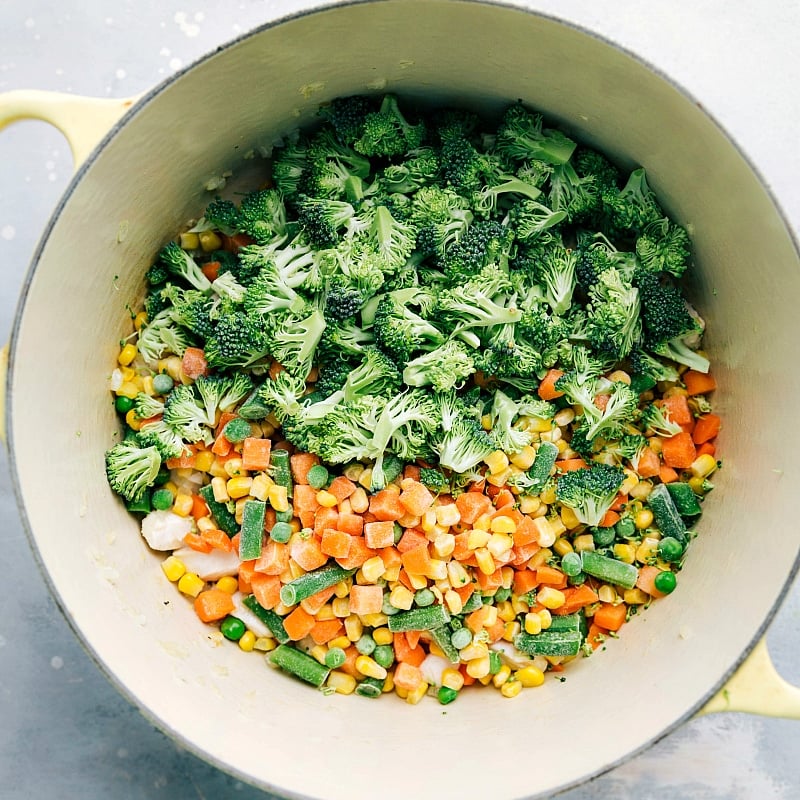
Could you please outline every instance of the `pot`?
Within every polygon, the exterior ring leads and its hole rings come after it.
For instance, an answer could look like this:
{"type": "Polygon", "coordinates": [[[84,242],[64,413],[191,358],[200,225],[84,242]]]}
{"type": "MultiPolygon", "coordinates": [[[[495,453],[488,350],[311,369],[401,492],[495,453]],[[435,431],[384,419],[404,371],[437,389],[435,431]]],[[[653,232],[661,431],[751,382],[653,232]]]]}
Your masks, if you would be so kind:
{"type": "Polygon", "coordinates": [[[798,347],[795,325],[800,273],[797,248],[776,203],[734,143],[690,97],[652,69],[609,43],[557,20],[503,5],[441,0],[390,0],[328,7],[273,22],[222,48],[135,101],[106,101],[28,92],[0,96],[0,125],[27,115],[48,120],[66,132],[80,167],[45,232],[24,285],[8,351],[5,425],[17,498],[34,548],[64,614],[111,679],[150,719],[198,755],[260,787],[286,796],[360,800],[379,790],[387,800],[408,796],[408,780],[384,780],[412,762],[416,792],[428,796],[523,798],[550,794],[611,768],[700,711],[730,709],[800,717],[800,693],[777,677],[760,639],[799,566],[800,527],[792,524],[800,467],[779,426],[762,424],[757,439],[741,420],[781,420],[800,390],[800,373],[784,367],[798,347]],[[725,459],[675,596],[655,604],[600,655],[571,665],[565,684],[554,680],[509,702],[493,692],[466,693],[443,714],[441,706],[321,695],[265,667],[261,659],[215,641],[164,581],[157,556],[145,548],[134,521],[106,485],[102,458],[119,425],[104,389],[119,339],[129,331],[127,303],[144,293],[144,272],[158,248],[187,219],[198,216],[208,199],[207,186],[228,170],[245,180],[254,163],[247,154],[314,118],[317,105],[339,95],[386,89],[420,102],[468,105],[489,114],[520,97],[580,139],[614,156],[625,166],[643,165],[669,212],[693,231],[698,268],[690,295],[709,321],[707,342],[721,389],[716,405],[727,422],[719,444],[725,459]],[[478,739],[483,763],[507,763],[515,744],[534,740],[536,769],[466,769],[463,762],[478,739]],[[354,64],[340,60],[340,44],[357,31],[360,57],[354,64]],[[66,398],[58,425],[46,426],[52,395],[66,398]],[[67,306],[75,323],[52,336],[59,311],[67,306]],[[55,373],[41,369],[42,352],[62,367],[55,373]],[[770,530],[771,548],[758,547],[757,535],[770,530]],[[42,480],[42,452],[49,455],[48,481],[42,480]],[[759,587],[741,603],[743,587],[759,587]],[[504,41],[502,55],[487,42],[504,41]]]}

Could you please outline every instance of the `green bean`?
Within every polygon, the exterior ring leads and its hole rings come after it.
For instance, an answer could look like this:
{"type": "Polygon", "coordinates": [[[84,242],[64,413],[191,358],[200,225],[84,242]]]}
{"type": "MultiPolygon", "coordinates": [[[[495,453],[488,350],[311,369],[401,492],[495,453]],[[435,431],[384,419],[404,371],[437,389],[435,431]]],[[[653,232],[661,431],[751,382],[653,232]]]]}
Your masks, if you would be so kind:
{"type": "Polygon", "coordinates": [[[391,632],[402,632],[412,630],[431,630],[450,622],[450,616],[444,605],[439,604],[428,607],[416,608],[396,614],[388,618],[388,626],[391,632]]]}
{"type": "Polygon", "coordinates": [[[314,571],[305,574],[284,585],[280,591],[280,600],[286,605],[293,605],[313,595],[338,583],[354,574],[355,570],[345,569],[334,563],[322,567],[314,571]]]}
{"type": "Polygon", "coordinates": [[[330,672],[330,668],[321,664],[312,657],[287,644],[281,644],[268,655],[271,662],[282,669],[315,686],[319,687],[324,683],[330,672]]]}

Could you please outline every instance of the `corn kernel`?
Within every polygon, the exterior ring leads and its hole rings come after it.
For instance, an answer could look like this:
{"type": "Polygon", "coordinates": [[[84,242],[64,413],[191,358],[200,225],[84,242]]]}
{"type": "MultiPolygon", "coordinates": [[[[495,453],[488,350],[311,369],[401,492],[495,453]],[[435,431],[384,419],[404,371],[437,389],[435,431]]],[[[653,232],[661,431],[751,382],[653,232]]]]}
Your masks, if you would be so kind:
{"type": "Polygon", "coordinates": [[[459,562],[455,560],[451,560],[447,562],[447,574],[451,586],[458,588],[466,585],[469,583],[470,579],[463,565],[459,562]]]}
{"type": "Polygon", "coordinates": [[[363,514],[368,510],[369,502],[366,492],[363,487],[359,487],[349,498],[351,506],[352,512],[358,514],[363,514]]]}
{"type": "Polygon", "coordinates": [[[238,591],[238,580],[232,576],[225,576],[216,581],[216,588],[232,595],[238,591]]]}
{"type": "Polygon", "coordinates": [[[210,517],[206,516],[200,518],[196,520],[196,526],[198,530],[202,533],[212,530],[216,529],[216,526],[210,517]]]}
{"type": "Polygon", "coordinates": [[[235,477],[245,476],[249,473],[244,469],[242,459],[237,457],[228,458],[224,463],[224,469],[227,475],[232,478],[235,477]]]}
{"type": "Polygon", "coordinates": [[[581,523],[573,509],[566,505],[562,505],[560,513],[560,517],[561,521],[567,530],[573,530],[580,526],[581,523]]]}
{"type": "Polygon", "coordinates": [[[539,617],[541,622],[542,630],[546,630],[550,628],[552,623],[552,616],[550,612],[546,607],[536,612],[539,617]]]}
{"type": "Polygon", "coordinates": [[[506,600],[497,604],[498,618],[505,622],[509,622],[514,620],[516,616],[512,604],[510,600],[506,600]]]}
{"type": "Polygon", "coordinates": [[[433,552],[436,557],[440,559],[447,559],[453,552],[455,548],[455,536],[448,533],[438,535],[433,543],[433,552]]]}
{"type": "Polygon", "coordinates": [[[276,512],[285,512],[289,510],[288,493],[287,487],[274,484],[268,488],[268,499],[269,503],[276,512]]]}
{"type": "Polygon", "coordinates": [[[164,560],[161,564],[161,567],[165,575],[169,581],[174,582],[178,581],[186,572],[186,568],[183,562],[175,556],[171,555],[164,560]]]}
{"type": "Polygon", "coordinates": [[[431,558],[429,564],[428,572],[424,575],[427,578],[434,581],[447,580],[447,563],[444,561],[439,559],[431,558]]]}
{"type": "Polygon", "coordinates": [[[227,480],[228,476],[226,472],[224,466],[226,462],[217,458],[213,463],[209,470],[209,474],[214,478],[218,477],[227,480]]]}
{"type": "Polygon", "coordinates": [[[486,476],[486,482],[494,486],[503,487],[506,485],[513,474],[512,468],[510,466],[498,474],[490,474],[486,476]]]}
{"type": "Polygon", "coordinates": [[[488,513],[479,516],[473,524],[473,530],[478,530],[482,531],[489,532],[491,523],[492,515],[488,513]]]}
{"type": "Polygon", "coordinates": [[[505,624],[502,639],[509,642],[513,642],[515,637],[520,633],[521,627],[518,621],[514,620],[505,624]]]}
{"type": "Polygon", "coordinates": [[[459,670],[447,667],[449,668],[443,670],[441,678],[442,686],[458,691],[462,690],[464,683],[464,678],[459,670]]]}
{"type": "Polygon", "coordinates": [[[568,553],[575,552],[572,543],[567,539],[563,537],[559,537],[554,543],[552,547],[553,551],[558,555],[562,557],[568,553]]]}
{"type": "Polygon", "coordinates": [[[387,675],[387,670],[376,662],[370,657],[365,655],[361,655],[356,658],[355,665],[359,672],[368,677],[379,679],[385,679],[387,675]]]}
{"type": "Polygon", "coordinates": [[[495,450],[484,459],[484,462],[488,468],[491,475],[497,475],[505,471],[509,465],[509,460],[507,455],[501,450],[495,450]]]}
{"type": "Polygon", "coordinates": [[[491,664],[489,656],[487,655],[471,660],[467,663],[466,670],[467,674],[471,677],[478,679],[482,678],[490,674],[491,668],[491,664]]]}
{"type": "Polygon", "coordinates": [[[467,547],[471,550],[476,550],[485,547],[488,543],[491,537],[491,535],[488,530],[474,529],[468,532],[467,541],[467,547]]]}
{"type": "Polygon", "coordinates": [[[636,549],[635,560],[641,563],[646,563],[650,560],[656,558],[658,554],[658,540],[651,537],[645,537],[636,549]]]}
{"type": "Polygon", "coordinates": [[[335,638],[329,641],[328,644],[329,649],[338,648],[343,649],[347,649],[351,644],[350,640],[346,636],[342,635],[335,638]]]}
{"type": "Polygon", "coordinates": [[[270,652],[278,647],[275,639],[267,636],[268,637],[257,637],[254,643],[254,649],[263,652],[270,652]]]}
{"type": "Polygon", "coordinates": [[[544,517],[536,517],[533,521],[534,527],[536,528],[538,540],[538,544],[542,547],[548,548],[555,543],[556,536],[550,521],[544,517]]]}
{"type": "Polygon", "coordinates": [[[440,505],[435,508],[436,521],[439,526],[446,528],[456,525],[460,522],[461,516],[457,506],[453,503],[444,505],[440,505]]]}
{"type": "Polygon", "coordinates": [[[516,615],[520,614],[525,613],[529,610],[529,605],[524,596],[512,595],[511,601],[512,607],[516,615]]]}
{"type": "Polygon", "coordinates": [[[567,530],[560,516],[554,516],[552,517],[548,517],[548,520],[556,538],[567,532],[567,530]]]}
{"type": "Polygon", "coordinates": [[[526,633],[533,635],[540,633],[542,629],[541,619],[537,613],[533,612],[530,612],[525,615],[524,624],[526,633]]]}
{"type": "Polygon", "coordinates": [[[324,664],[326,653],[327,655],[328,648],[322,645],[316,645],[309,650],[308,654],[320,663],[320,664],[324,664]]]}
{"type": "Polygon", "coordinates": [[[376,556],[366,560],[360,569],[365,583],[371,584],[375,584],[379,578],[383,576],[386,570],[384,562],[380,556],[376,556]]]}
{"type": "Polygon", "coordinates": [[[542,605],[547,609],[557,609],[564,605],[566,598],[563,592],[552,587],[546,586],[538,590],[536,597],[538,603],[542,605]]]}
{"type": "Polygon", "coordinates": [[[199,246],[205,252],[212,252],[221,249],[222,245],[222,241],[218,235],[213,231],[203,231],[198,234],[199,246]]]}
{"type": "Polygon", "coordinates": [[[250,652],[255,648],[256,636],[251,630],[247,630],[238,641],[239,648],[246,652],[250,652]]]}
{"type": "Polygon", "coordinates": [[[572,542],[574,550],[579,553],[582,552],[595,550],[595,544],[593,536],[590,534],[582,534],[575,537],[572,542]]]}
{"type": "Polygon", "coordinates": [[[357,685],[356,679],[350,674],[338,670],[334,670],[330,672],[326,681],[326,685],[329,689],[333,689],[337,693],[347,695],[353,694],[357,685]]]}
{"type": "Polygon", "coordinates": [[[509,698],[513,698],[519,695],[522,690],[522,683],[517,680],[508,680],[500,686],[500,691],[503,696],[509,698]]]}
{"type": "Polygon", "coordinates": [[[428,584],[426,576],[416,575],[409,572],[408,578],[412,588],[416,591],[422,589],[426,588],[428,584]]]}
{"type": "Polygon", "coordinates": [[[522,470],[526,470],[531,467],[535,458],[536,451],[531,445],[527,445],[520,451],[510,456],[510,463],[522,470]]]}
{"type": "Polygon", "coordinates": [[[335,508],[338,504],[338,499],[332,494],[325,490],[320,490],[316,495],[316,500],[320,506],[327,508],[335,508]]]}
{"type": "Polygon", "coordinates": [[[352,642],[358,641],[358,640],[363,634],[363,625],[360,618],[357,615],[351,614],[344,620],[345,632],[348,639],[352,642]]]}
{"type": "Polygon", "coordinates": [[[511,536],[506,533],[493,533],[486,547],[494,558],[501,559],[513,548],[513,540],[511,536]]]}
{"type": "Polygon", "coordinates": [[[195,597],[203,590],[206,582],[194,573],[187,572],[178,579],[178,590],[184,594],[195,597]]]}
{"type": "Polygon", "coordinates": [[[598,597],[601,602],[614,604],[618,602],[618,597],[616,591],[613,586],[604,583],[598,590],[598,597]]]}
{"type": "Polygon", "coordinates": [[[373,628],[376,627],[380,627],[386,625],[388,621],[388,616],[382,613],[374,613],[360,616],[363,624],[373,628]]]}
{"type": "Polygon", "coordinates": [[[350,581],[346,579],[337,583],[334,588],[334,594],[336,598],[346,598],[349,594],[351,583],[350,581]]]}
{"type": "Polygon", "coordinates": [[[384,580],[388,583],[396,582],[399,578],[399,574],[402,568],[402,564],[396,564],[387,570],[384,575],[384,580]]]}
{"type": "Polygon", "coordinates": [[[418,704],[426,694],[429,687],[428,683],[423,681],[416,689],[409,691],[405,699],[407,703],[414,705],[418,704]]]}
{"type": "Polygon", "coordinates": [[[195,461],[195,470],[202,472],[209,472],[215,460],[215,455],[209,450],[202,450],[196,454],[195,461]]]}
{"type": "Polygon", "coordinates": [[[249,494],[253,479],[249,477],[235,477],[229,479],[226,485],[226,489],[228,494],[231,499],[238,499],[247,497],[249,494]]]}
{"type": "Polygon", "coordinates": [[[336,616],[333,612],[332,605],[331,603],[327,603],[316,613],[315,618],[319,621],[324,621],[331,620],[336,618],[336,616]]]}
{"type": "Polygon", "coordinates": [[[652,482],[645,480],[641,480],[629,492],[630,497],[635,500],[642,500],[648,497],[653,488],[652,482]]]}
{"type": "Polygon", "coordinates": [[[126,414],[125,419],[127,424],[131,429],[135,431],[139,431],[142,427],[142,423],[141,419],[137,417],[134,409],[130,409],[126,414]]]}
{"type": "Polygon", "coordinates": [[[624,543],[616,543],[613,548],[614,554],[616,558],[626,563],[632,564],[635,559],[635,549],[632,545],[624,543]]]}
{"type": "Polygon", "coordinates": [[[181,233],[179,237],[179,246],[184,250],[195,250],[200,248],[200,243],[198,233],[187,231],[188,232],[181,233]]]}
{"type": "Polygon", "coordinates": [[[372,481],[372,471],[373,471],[371,467],[366,467],[368,468],[363,469],[357,481],[358,484],[365,489],[368,490],[370,489],[372,481]]]}
{"type": "Polygon", "coordinates": [[[539,497],[542,503],[549,505],[555,502],[556,498],[556,490],[554,484],[550,484],[540,493],[539,497]]]}
{"type": "Polygon", "coordinates": [[[482,642],[474,642],[460,650],[459,655],[462,661],[467,662],[486,657],[488,660],[488,647],[482,642]]]}
{"type": "Polygon", "coordinates": [[[499,688],[507,682],[511,674],[511,669],[506,665],[502,665],[499,671],[492,676],[492,682],[495,687],[499,688]]]}
{"type": "Polygon", "coordinates": [[[651,509],[641,509],[634,517],[634,521],[635,527],[639,530],[644,530],[650,527],[653,523],[654,518],[651,509]]]}
{"type": "Polygon", "coordinates": [[[122,347],[118,356],[118,363],[123,366],[127,366],[131,364],[136,357],[138,351],[136,345],[129,342],[122,347]]]}
{"type": "Polygon", "coordinates": [[[498,515],[491,520],[490,527],[490,532],[497,534],[512,534],[516,532],[517,525],[511,517],[503,515],[498,515]]]}
{"type": "Polygon", "coordinates": [[[273,483],[272,479],[264,473],[258,473],[253,479],[250,489],[250,496],[262,501],[267,501],[269,494],[269,490],[273,483]]]}
{"type": "Polygon", "coordinates": [[[372,636],[377,645],[388,645],[393,643],[393,634],[387,627],[380,627],[372,631],[372,636]]]}
{"type": "Polygon", "coordinates": [[[463,608],[463,602],[459,594],[450,588],[444,595],[444,600],[450,613],[455,614],[460,614],[463,608]]]}
{"type": "Polygon", "coordinates": [[[639,605],[644,604],[650,601],[651,597],[642,590],[638,588],[634,588],[632,589],[626,589],[623,594],[623,601],[629,605],[639,605]]]}
{"type": "Polygon", "coordinates": [[[485,575],[492,575],[496,568],[495,562],[493,556],[487,548],[478,548],[475,552],[475,557],[479,570],[485,575]]]}
{"type": "Polygon", "coordinates": [[[708,453],[704,453],[694,460],[690,467],[693,476],[701,478],[709,477],[717,468],[717,463],[714,457],[708,453]]]}
{"type": "Polygon", "coordinates": [[[414,594],[403,585],[397,585],[390,593],[389,602],[396,608],[403,610],[410,610],[414,601],[414,594]]]}
{"type": "Polygon", "coordinates": [[[543,671],[534,666],[530,665],[516,671],[515,676],[517,680],[524,688],[529,688],[541,686],[544,682],[545,676],[543,671]]]}
{"type": "Polygon", "coordinates": [[[530,417],[529,419],[528,430],[533,433],[543,433],[551,431],[553,428],[554,422],[552,419],[548,419],[536,417],[530,417]]]}
{"type": "Polygon", "coordinates": [[[526,495],[520,498],[519,505],[519,509],[521,513],[528,515],[536,513],[542,503],[538,496],[526,495]]]}
{"type": "Polygon", "coordinates": [[[183,517],[188,517],[191,513],[193,506],[192,497],[186,493],[180,492],[176,495],[171,512],[183,517]]]}

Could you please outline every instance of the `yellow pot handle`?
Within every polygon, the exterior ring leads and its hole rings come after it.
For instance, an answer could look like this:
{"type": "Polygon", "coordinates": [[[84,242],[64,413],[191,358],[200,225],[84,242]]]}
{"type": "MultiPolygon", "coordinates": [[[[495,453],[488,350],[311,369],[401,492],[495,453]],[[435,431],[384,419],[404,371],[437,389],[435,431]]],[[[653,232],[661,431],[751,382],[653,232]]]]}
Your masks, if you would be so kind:
{"type": "Polygon", "coordinates": [[[699,715],[723,711],[733,711],[751,713],[760,715],[793,719],[800,719],[800,688],[791,685],[778,674],[769,655],[765,639],[762,639],[755,647],[722,689],[699,711],[699,715]]]}
{"type": "MultiPolygon", "coordinates": [[[[61,131],[67,140],[73,156],[75,171],[79,168],[102,138],[125,112],[134,104],[137,98],[112,99],[85,97],[56,92],[31,90],[15,90],[0,95],[0,131],[11,123],[26,119],[38,119],[49,123],[61,131]]],[[[0,439],[6,443],[6,384],[8,361],[8,344],[0,349],[0,439]]]]}

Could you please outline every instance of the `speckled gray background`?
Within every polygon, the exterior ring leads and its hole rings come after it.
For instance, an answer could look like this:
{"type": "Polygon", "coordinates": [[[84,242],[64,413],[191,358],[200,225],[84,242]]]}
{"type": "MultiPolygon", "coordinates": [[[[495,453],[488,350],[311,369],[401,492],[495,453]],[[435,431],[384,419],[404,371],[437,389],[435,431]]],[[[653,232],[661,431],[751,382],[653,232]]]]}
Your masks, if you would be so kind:
{"type": "MultiPolygon", "coordinates": [[[[269,796],[239,782],[189,755],[145,721],[111,686],[83,650],[56,607],[33,560],[10,489],[5,451],[0,454],[0,548],[3,578],[0,593],[0,798],[101,798],[239,798],[269,800],[269,796]]],[[[694,94],[739,141],[778,196],[796,233],[800,228],[800,160],[797,156],[800,99],[800,3],[770,0],[757,4],[740,0],[660,0],[646,4],[632,0],[531,0],[530,6],[597,30],[655,64],[694,94]]],[[[120,98],[144,91],[220,43],[272,17],[303,5],[299,1],[133,0],[1,0],[0,5],[0,89],[37,88],[120,98]]],[[[562,795],[565,800],[676,800],[794,800],[800,797],[800,723],[730,714],[691,721],[640,756],[595,781],[562,795]]],[[[21,279],[46,221],[72,172],[69,149],[58,133],[41,123],[25,122],[0,133],[0,337],[7,340],[21,279]]],[[[786,677],[800,684],[800,586],[795,585],[770,629],[769,642],[777,667],[786,677]]],[[[69,324],[69,308],[64,308],[53,325],[69,324]]],[[[754,548],[769,533],[754,529],[754,548]]],[[[64,398],[52,397],[54,416],[64,398]]],[[[42,369],[56,369],[43,353],[42,369]]],[[[742,604],[753,587],[742,587],[742,604]]],[[[646,708],[645,698],[627,698],[646,708]]]]}

